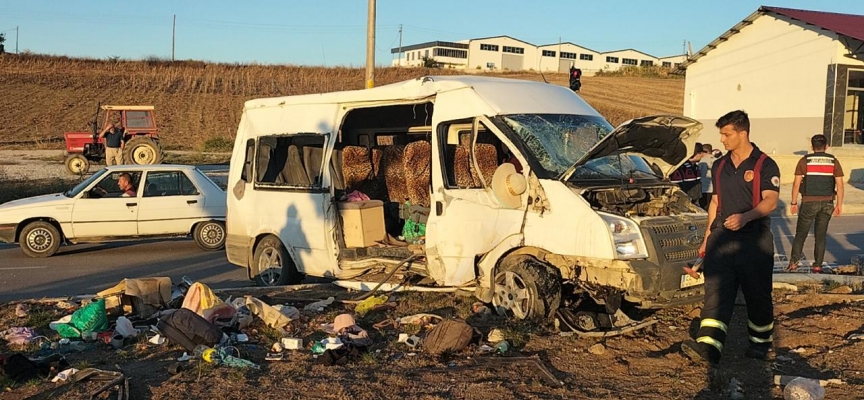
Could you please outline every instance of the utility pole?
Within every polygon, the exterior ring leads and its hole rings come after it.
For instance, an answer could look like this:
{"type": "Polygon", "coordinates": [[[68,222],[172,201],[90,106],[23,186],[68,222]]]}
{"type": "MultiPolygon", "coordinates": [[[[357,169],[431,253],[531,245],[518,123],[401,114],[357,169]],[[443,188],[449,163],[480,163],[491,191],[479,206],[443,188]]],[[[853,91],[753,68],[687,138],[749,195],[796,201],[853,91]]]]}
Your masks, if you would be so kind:
{"type": "Polygon", "coordinates": [[[375,39],[375,18],[376,0],[368,0],[367,40],[366,63],[366,72],[365,77],[366,81],[365,85],[367,89],[374,87],[375,39]]]}
{"type": "Polygon", "coordinates": [[[17,25],[16,27],[16,42],[15,53],[18,54],[19,54],[18,47],[19,27],[17,25]]]}
{"type": "Polygon", "coordinates": [[[172,62],[175,61],[175,45],[176,25],[176,14],[173,15],[172,32],[172,49],[171,56],[172,62]]]}
{"type": "Polygon", "coordinates": [[[400,24],[399,27],[399,60],[398,64],[401,68],[402,64],[402,24],[400,24]]]}
{"type": "Polygon", "coordinates": [[[682,44],[682,54],[687,54],[687,40],[685,39],[682,44]]]}

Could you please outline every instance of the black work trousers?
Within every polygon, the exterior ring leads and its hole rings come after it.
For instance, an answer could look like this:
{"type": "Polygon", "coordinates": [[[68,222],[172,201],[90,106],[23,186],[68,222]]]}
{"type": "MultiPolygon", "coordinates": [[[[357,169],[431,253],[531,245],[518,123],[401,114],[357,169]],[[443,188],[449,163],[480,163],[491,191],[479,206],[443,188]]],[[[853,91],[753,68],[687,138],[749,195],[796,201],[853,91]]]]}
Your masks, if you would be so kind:
{"type": "Polygon", "coordinates": [[[773,309],[772,290],[773,256],[774,249],[773,236],[768,225],[761,225],[759,221],[752,221],[740,231],[733,231],[722,228],[714,228],[709,236],[704,263],[705,289],[705,298],[696,342],[703,346],[718,359],[722,352],[739,287],[745,296],[748,319],[748,332],[751,346],[770,346],[773,339],[773,309]]]}
{"type": "Polygon", "coordinates": [[[795,236],[790,257],[790,262],[795,264],[803,258],[803,246],[811,228],[815,220],[814,234],[815,238],[814,251],[814,266],[823,264],[826,245],[826,237],[828,226],[834,211],[834,205],[833,201],[810,201],[802,203],[799,209],[795,236]]]}

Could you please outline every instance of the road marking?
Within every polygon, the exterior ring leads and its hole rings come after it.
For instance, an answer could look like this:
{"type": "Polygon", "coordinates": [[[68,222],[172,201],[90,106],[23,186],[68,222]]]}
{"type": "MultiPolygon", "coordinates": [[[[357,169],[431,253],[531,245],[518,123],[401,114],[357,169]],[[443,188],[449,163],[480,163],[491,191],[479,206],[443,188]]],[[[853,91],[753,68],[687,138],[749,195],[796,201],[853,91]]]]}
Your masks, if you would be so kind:
{"type": "Polygon", "coordinates": [[[0,268],[0,270],[25,270],[38,269],[42,269],[51,268],[48,266],[37,266],[33,267],[14,267],[4,268],[0,268]]]}

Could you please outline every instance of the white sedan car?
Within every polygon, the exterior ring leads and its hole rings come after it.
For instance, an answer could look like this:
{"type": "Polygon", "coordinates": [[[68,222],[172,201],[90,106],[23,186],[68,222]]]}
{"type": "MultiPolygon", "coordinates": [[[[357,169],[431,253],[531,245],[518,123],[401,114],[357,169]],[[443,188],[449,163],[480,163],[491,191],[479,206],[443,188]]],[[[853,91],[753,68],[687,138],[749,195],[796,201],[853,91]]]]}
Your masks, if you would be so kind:
{"type": "Polygon", "coordinates": [[[56,253],[61,243],[81,243],[192,236],[199,247],[205,250],[218,250],[224,248],[225,238],[226,193],[216,184],[196,167],[185,165],[121,165],[106,167],[66,192],[22,199],[0,204],[0,242],[19,243],[24,253],[31,257],[48,257],[56,253]]]}

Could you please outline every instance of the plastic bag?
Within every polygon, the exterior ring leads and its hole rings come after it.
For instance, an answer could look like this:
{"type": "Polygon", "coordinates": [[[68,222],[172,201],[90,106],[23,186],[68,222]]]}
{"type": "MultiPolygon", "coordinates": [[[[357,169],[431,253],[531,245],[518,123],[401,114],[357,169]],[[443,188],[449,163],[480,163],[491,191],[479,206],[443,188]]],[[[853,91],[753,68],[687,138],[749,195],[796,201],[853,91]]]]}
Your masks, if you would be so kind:
{"type": "Polygon", "coordinates": [[[380,305],[385,303],[388,299],[388,295],[382,295],[380,296],[372,296],[368,298],[357,304],[354,311],[358,316],[363,317],[367,313],[376,307],[380,305]]]}
{"type": "Polygon", "coordinates": [[[117,334],[121,335],[125,338],[138,335],[138,330],[134,328],[133,324],[129,319],[124,316],[118,317],[115,330],[117,334]]]}
{"type": "Polygon", "coordinates": [[[75,311],[68,319],[68,323],[63,323],[67,318],[62,319],[49,324],[50,327],[58,332],[61,337],[66,338],[79,338],[86,337],[93,332],[100,332],[108,330],[108,323],[104,299],[100,299],[75,311]]]}

